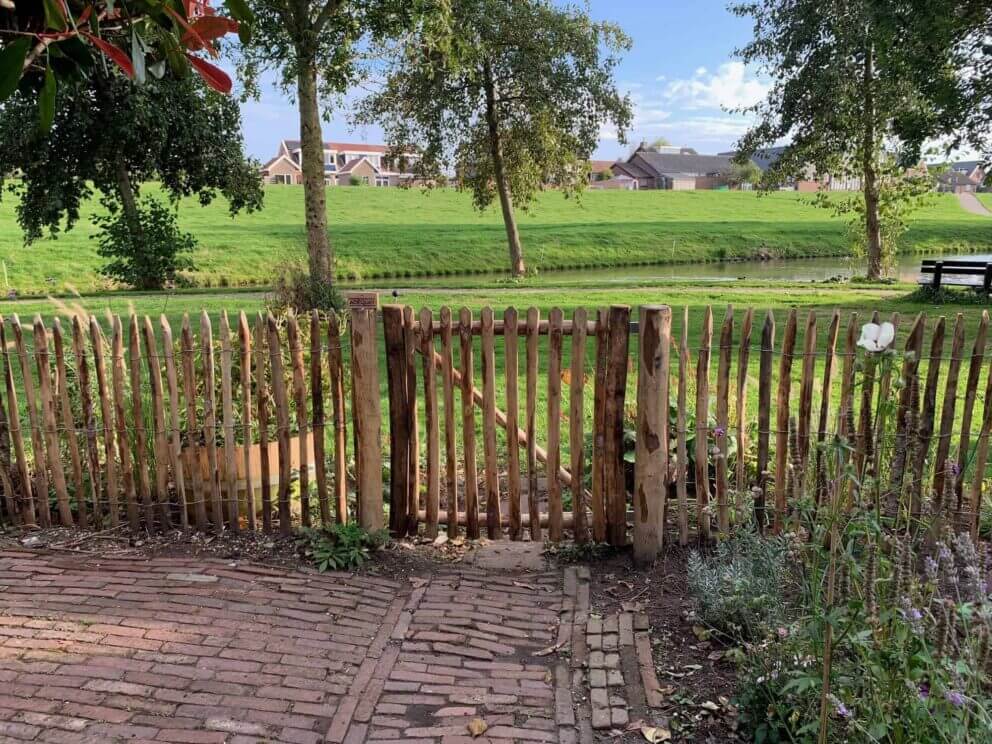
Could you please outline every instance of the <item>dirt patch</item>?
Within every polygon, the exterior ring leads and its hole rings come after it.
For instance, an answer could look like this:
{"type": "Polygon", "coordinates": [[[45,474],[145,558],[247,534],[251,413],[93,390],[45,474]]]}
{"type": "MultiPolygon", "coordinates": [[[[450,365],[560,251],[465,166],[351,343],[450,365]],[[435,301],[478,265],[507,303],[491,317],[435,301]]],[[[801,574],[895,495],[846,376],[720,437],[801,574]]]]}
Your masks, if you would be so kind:
{"type": "MultiPolygon", "coordinates": [[[[686,566],[688,551],[677,547],[668,549],[652,568],[642,570],[633,568],[629,549],[588,563],[591,575],[591,611],[605,616],[619,611],[640,612],[648,614],[654,661],[664,703],[643,723],[670,728],[673,741],[708,743],[736,741],[736,713],[730,703],[735,690],[736,677],[734,664],[723,657],[730,650],[714,639],[698,635],[688,614],[694,606],[687,589],[686,566]]],[[[638,721],[632,721],[630,726],[637,728],[618,736],[616,731],[603,735],[604,740],[627,742],[645,742],[638,721]]]]}

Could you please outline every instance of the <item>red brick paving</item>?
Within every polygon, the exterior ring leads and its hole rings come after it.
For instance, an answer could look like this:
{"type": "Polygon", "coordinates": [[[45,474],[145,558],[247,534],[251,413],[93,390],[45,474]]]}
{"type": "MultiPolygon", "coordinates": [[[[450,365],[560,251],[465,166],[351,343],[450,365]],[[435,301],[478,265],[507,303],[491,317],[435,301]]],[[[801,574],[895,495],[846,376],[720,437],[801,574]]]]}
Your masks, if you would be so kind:
{"type": "Polygon", "coordinates": [[[560,642],[559,620],[568,605],[558,572],[516,575],[469,568],[449,569],[412,583],[343,574],[320,575],[200,559],[105,560],[0,551],[0,742],[168,742],[246,744],[250,742],[443,744],[577,741],[566,670],[555,653],[533,655],[560,642]],[[478,716],[490,726],[483,737],[470,738],[466,724],[478,716]]]}

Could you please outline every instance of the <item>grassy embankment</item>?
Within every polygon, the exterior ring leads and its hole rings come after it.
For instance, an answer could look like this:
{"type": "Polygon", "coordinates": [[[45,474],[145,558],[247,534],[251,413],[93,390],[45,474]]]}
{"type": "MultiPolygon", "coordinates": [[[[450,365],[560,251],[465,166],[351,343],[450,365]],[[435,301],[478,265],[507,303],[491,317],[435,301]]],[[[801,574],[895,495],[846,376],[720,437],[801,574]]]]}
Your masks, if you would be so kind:
{"type": "MultiPolygon", "coordinates": [[[[810,206],[804,195],[784,191],[763,196],[740,192],[587,192],[578,203],[553,192],[541,194],[531,210],[519,217],[529,267],[539,270],[749,258],[841,255],[847,252],[844,224],[824,210],[810,206]]],[[[335,188],[328,191],[329,228],[341,277],[362,280],[504,270],[507,263],[504,230],[497,210],[475,213],[468,195],[449,190],[434,191],[363,188],[335,188]]],[[[222,200],[202,209],[193,199],[181,204],[181,224],[199,239],[193,282],[202,287],[267,286],[282,265],[306,255],[302,190],[293,186],[267,187],[265,208],[260,212],[231,219],[222,200]]],[[[0,292],[14,287],[21,295],[104,291],[110,287],[98,272],[102,259],[97,255],[88,216],[96,204],[85,205],[80,223],[71,231],[24,248],[14,212],[14,200],[9,196],[0,202],[0,257],[7,275],[0,271],[0,292]]],[[[935,203],[916,214],[903,243],[906,251],[948,252],[992,251],[992,221],[963,211],[953,195],[938,195],[935,203]]]]}

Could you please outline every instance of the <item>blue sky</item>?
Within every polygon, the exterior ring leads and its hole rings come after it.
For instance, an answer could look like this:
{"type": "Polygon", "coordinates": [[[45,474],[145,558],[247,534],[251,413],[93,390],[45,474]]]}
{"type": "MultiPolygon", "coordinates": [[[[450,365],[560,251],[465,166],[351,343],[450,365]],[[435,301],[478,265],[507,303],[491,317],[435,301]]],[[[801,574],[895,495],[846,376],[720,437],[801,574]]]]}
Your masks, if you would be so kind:
{"type": "MultiPolygon", "coordinates": [[[[664,136],[674,144],[691,146],[704,153],[730,149],[747,124],[743,117],[727,113],[724,109],[750,104],[761,98],[767,84],[732,58],[734,49],[749,41],[751,29],[749,21],[732,16],[723,0],[698,0],[694,3],[675,0],[589,0],[589,9],[594,18],[616,22],[632,37],[633,47],[617,70],[617,81],[621,89],[630,93],[635,105],[635,120],[626,146],[620,144],[613,133],[606,131],[595,156],[606,159],[621,156],[639,141],[664,136]]],[[[243,122],[248,153],[264,161],[274,153],[280,139],[297,137],[298,121],[295,105],[273,86],[265,86],[261,100],[243,105],[243,122]]],[[[324,127],[325,140],[381,142],[381,133],[374,127],[350,129],[346,111],[339,111],[324,127]]]]}

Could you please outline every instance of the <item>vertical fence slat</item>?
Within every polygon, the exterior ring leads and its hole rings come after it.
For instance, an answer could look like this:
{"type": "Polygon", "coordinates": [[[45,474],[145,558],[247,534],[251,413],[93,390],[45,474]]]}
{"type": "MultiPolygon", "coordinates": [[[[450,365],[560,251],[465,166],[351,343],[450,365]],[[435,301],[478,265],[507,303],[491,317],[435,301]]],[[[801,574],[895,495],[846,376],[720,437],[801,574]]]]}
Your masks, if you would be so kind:
{"type": "Polygon", "coordinates": [[[536,415],[537,383],[539,359],[539,342],[538,333],[540,321],[540,314],[537,308],[532,307],[527,310],[526,327],[526,423],[527,445],[528,499],[529,530],[532,541],[541,540],[540,513],[538,495],[537,448],[536,435],[536,415]]]}
{"type": "Polygon", "coordinates": [[[207,313],[203,311],[200,318],[202,367],[204,398],[203,428],[207,455],[211,516],[215,530],[223,530],[224,516],[220,479],[220,472],[216,442],[216,391],[214,347],[211,321],[207,313]]]}
{"type": "Polygon", "coordinates": [[[990,432],[992,432],[992,374],[989,374],[986,383],[981,427],[976,445],[974,473],[972,479],[969,497],[970,517],[967,527],[972,539],[977,542],[978,536],[986,468],[988,457],[990,432]]]}
{"type": "Polygon", "coordinates": [[[378,349],[376,339],[376,313],[370,310],[354,310],[351,317],[352,375],[354,398],[353,414],[358,466],[358,516],[360,526],[371,531],[381,530],[383,525],[381,441],[381,419],[378,365],[378,349]]]}
{"type": "Polygon", "coordinates": [[[478,489],[478,476],[476,463],[475,408],[473,397],[473,356],[472,313],[467,307],[460,310],[460,322],[459,327],[461,359],[461,394],[464,470],[464,481],[467,536],[471,539],[479,539],[478,489]]]}
{"type": "Polygon", "coordinates": [[[252,531],[256,530],[256,516],[255,493],[251,464],[251,453],[253,441],[252,428],[252,414],[253,402],[251,381],[252,377],[252,333],[246,315],[242,310],[239,314],[238,324],[241,398],[240,403],[242,419],[241,421],[243,436],[242,458],[245,475],[245,485],[248,529],[252,531]]]}
{"type": "Polygon", "coordinates": [[[263,529],[264,533],[271,533],[272,526],[271,471],[269,453],[269,389],[267,371],[267,328],[266,319],[258,312],[255,327],[255,372],[257,388],[257,413],[259,433],[259,459],[261,503],[263,529]]]}
{"type": "Polygon", "coordinates": [[[687,486],[688,472],[687,423],[686,413],[688,405],[689,351],[688,337],[689,331],[689,311],[687,305],[682,312],[682,329],[679,348],[679,363],[677,396],[676,445],[676,492],[678,507],[679,543],[683,546],[687,545],[689,540],[688,501],[688,490],[687,486]]]}
{"type": "MultiPolygon", "coordinates": [[[[6,405],[4,399],[3,387],[0,385],[0,486],[3,492],[3,502],[10,524],[16,524],[22,520],[21,513],[21,505],[17,503],[20,490],[11,455],[11,444],[6,405]]],[[[4,353],[6,349],[0,345],[0,353],[4,353]]]]}
{"type": "Polygon", "coordinates": [[[313,446],[318,505],[321,517],[321,526],[326,527],[332,523],[328,495],[325,444],[325,414],[322,369],[322,337],[320,313],[314,309],[310,316],[310,350],[309,371],[311,407],[312,412],[313,446]]]}
{"type": "Polygon", "coordinates": [[[51,515],[48,503],[49,485],[47,470],[47,459],[37,405],[37,393],[23,337],[23,330],[19,317],[15,314],[12,318],[12,328],[16,352],[19,360],[22,377],[24,396],[27,409],[35,468],[34,492],[37,498],[38,521],[43,528],[51,525],[51,515]]]}
{"type": "Polygon", "coordinates": [[[148,316],[144,316],[143,332],[146,359],[150,383],[153,427],[153,450],[155,461],[155,489],[152,502],[157,506],[161,525],[164,529],[171,528],[170,503],[168,481],[170,454],[167,438],[167,428],[160,362],[156,341],[151,321],[148,316]]]}
{"type": "Polygon", "coordinates": [[[609,541],[612,546],[624,546],[627,541],[625,468],[623,420],[628,368],[630,307],[621,305],[610,306],[608,323],[609,335],[609,347],[605,394],[605,443],[604,452],[605,472],[604,483],[607,508],[609,541]]]}
{"type": "Polygon", "coordinates": [[[107,504],[110,527],[117,527],[119,523],[119,486],[117,461],[115,451],[115,429],[114,410],[110,389],[112,381],[108,379],[104,355],[104,338],[96,317],[90,317],[89,328],[94,369],[101,411],[101,424],[103,433],[104,453],[104,466],[106,470],[107,494],[107,504]]]}
{"type": "Polygon", "coordinates": [[[290,425],[290,408],[286,386],[282,349],[278,326],[271,312],[266,319],[273,397],[276,415],[276,427],[278,454],[278,489],[277,496],[280,532],[285,536],[292,532],[290,496],[291,461],[289,429],[290,425]]]}
{"type": "Polygon", "coordinates": [[[81,458],[78,443],[78,426],[69,395],[64,339],[60,319],[54,318],[52,326],[52,333],[56,364],[56,386],[59,403],[59,420],[65,432],[70,458],[73,485],[77,504],[77,515],[79,526],[83,528],[89,527],[89,519],[81,458]]]}
{"type": "MultiPolygon", "coordinates": [[[[916,434],[917,441],[921,444],[920,454],[928,452],[934,429],[936,404],[946,328],[946,318],[942,316],[937,319],[932,335],[927,370],[927,378],[921,406],[921,413],[916,434]]],[[[926,457],[918,456],[912,460],[911,514],[914,519],[918,519],[922,512],[922,482],[926,457]]]]}
{"type": "Polygon", "coordinates": [[[635,468],[633,548],[635,564],[644,565],[652,564],[663,545],[664,512],[667,493],[668,445],[667,427],[668,411],[668,360],[670,340],[670,308],[662,306],[641,306],[639,314],[639,339],[635,468]]]}
{"type": "Polygon", "coordinates": [[[714,442],[717,452],[715,459],[716,481],[716,491],[719,529],[721,533],[728,534],[730,527],[730,521],[728,491],[729,417],[729,400],[730,372],[732,361],[733,329],[733,307],[728,305],[721,330],[718,369],[716,411],[716,428],[714,442]]]}
{"type": "Polygon", "coordinates": [[[766,504],[769,475],[769,451],[771,412],[771,396],[776,328],[774,314],[769,310],[763,323],[759,363],[759,386],[757,468],[758,486],[755,497],[755,516],[759,530],[763,531],[767,523],[766,504]]]}
{"type": "Polygon", "coordinates": [[[549,517],[548,524],[549,541],[556,542],[562,540],[563,526],[563,515],[561,486],[557,475],[561,457],[560,434],[561,410],[561,383],[563,328],[563,312],[557,307],[550,310],[548,331],[549,341],[549,358],[547,382],[547,452],[546,473],[549,517]]]}
{"type": "Polygon", "coordinates": [[[301,518],[303,526],[311,527],[310,496],[309,449],[308,445],[309,425],[303,355],[300,338],[298,320],[295,314],[290,314],[287,319],[287,339],[289,347],[292,370],[291,374],[293,403],[296,411],[297,431],[297,448],[299,463],[299,481],[301,518]]]}
{"type": "Polygon", "coordinates": [[[345,524],[348,520],[346,441],[347,433],[345,401],[344,369],[340,328],[340,320],[336,314],[331,311],[328,322],[328,351],[329,383],[334,421],[334,487],[335,515],[338,523],[345,524]]]}
{"type": "Polygon", "coordinates": [[[425,535],[430,539],[436,538],[438,534],[439,500],[440,488],[440,426],[438,417],[437,384],[434,357],[433,317],[430,309],[425,307],[420,312],[419,321],[425,404],[426,449],[427,459],[427,483],[425,535]]]}
{"type": "MultiPolygon", "coordinates": [[[[582,307],[574,309],[571,342],[569,413],[569,434],[570,468],[572,479],[570,488],[572,497],[575,539],[580,544],[588,541],[588,527],[584,471],[584,383],[586,354],[587,312],[582,307]]],[[[667,479],[667,472],[662,475],[667,479]]]]}
{"type": "Polygon", "coordinates": [[[124,355],[124,333],[120,317],[115,315],[112,321],[112,346],[113,388],[115,415],[117,430],[118,456],[120,460],[127,516],[132,533],[140,530],[140,519],[138,509],[138,502],[131,448],[131,438],[128,432],[128,421],[125,407],[126,363],[124,355]]]}
{"type": "Polygon", "coordinates": [[[753,308],[747,308],[742,323],[737,365],[736,411],[737,435],[736,480],[736,502],[735,507],[737,523],[742,524],[744,519],[743,508],[743,496],[746,485],[747,443],[746,412],[747,386],[749,367],[751,338],[753,327],[753,308]]]}
{"type": "MultiPolygon", "coordinates": [[[[774,530],[778,534],[782,529],[787,508],[786,496],[788,480],[790,407],[793,355],[797,329],[797,312],[794,307],[789,313],[782,342],[779,372],[779,384],[776,405],[777,410],[776,427],[775,505],[774,530]]],[[[796,472],[795,477],[801,476],[796,472]]]]}
{"type": "Polygon", "coordinates": [[[712,308],[707,306],[704,316],[696,371],[695,436],[695,486],[697,525],[700,539],[707,542],[710,538],[711,527],[708,455],[709,432],[708,423],[709,401],[709,373],[713,325],[712,308]]]}
{"type": "Polygon", "coordinates": [[[207,530],[207,490],[202,478],[200,444],[202,432],[197,415],[195,348],[192,330],[188,315],[184,315],[180,334],[183,376],[183,391],[187,414],[187,443],[189,468],[192,486],[193,508],[197,530],[207,530]]]}
{"type": "Polygon", "coordinates": [[[150,531],[155,528],[154,510],[149,473],[147,452],[148,448],[148,432],[145,419],[141,379],[141,353],[139,339],[138,318],[133,312],[129,317],[128,330],[128,343],[130,386],[134,432],[135,466],[137,474],[137,486],[141,505],[143,509],[146,529],[150,531]]]}
{"type": "Polygon", "coordinates": [[[483,393],[483,423],[484,469],[486,492],[487,532],[489,539],[497,539],[502,536],[500,494],[497,452],[495,385],[494,316],[492,308],[488,306],[483,308],[481,318],[481,334],[483,393]]]}
{"type": "Polygon", "coordinates": [[[392,534],[401,537],[406,534],[407,485],[410,469],[408,459],[410,454],[408,404],[405,347],[403,323],[403,306],[393,304],[384,306],[382,312],[385,347],[389,409],[390,477],[390,494],[389,527],[392,534]]]}
{"type": "Polygon", "coordinates": [[[102,508],[100,504],[102,489],[102,471],[100,466],[96,420],[92,396],[90,366],[86,356],[86,346],[83,326],[79,316],[75,315],[72,319],[72,336],[73,354],[76,361],[80,399],[80,405],[86,445],[86,469],[90,483],[91,503],[94,525],[101,526],[102,508]]]}
{"type": "MultiPolygon", "coordinates": [[[[855,383],[854,374],[858,318],[858,313],[851,313],[848,326],[844,350],[844,356],[839,411],[836,429],[840,438],[849,444],[853,442],[853,437],[856,432],[854,414],[854,391],[855,383]]],[[[852,486],[850,479],[845,479],[842,488],[841,498],[845,507],[850,507],[849,499],[852,486]]]]}
{"type": "Polygon", "coordinates": [[[890,470],[890,481],[886,504],[886,513],[891,519],[898,516],[907,465],[911,466],[909,449],[912,441],[908,428],[911,418],[909,409],[917,410],[919,390],[918,371],[925,327],[925,315],[919,312],[906,339],[901,376],[903,384],[899,394],[896,412],[894,448],[890,470]]]}
{"type": "MultiPolygon", "coordinates": [[[[955,482],[956,511],[960,513],[964,507],[963,496],[963,487],[964,477],[971,453],[971,432],[974,407],[979,380],[983,365],[989,320],[988,311],[983,311],[973,346],[966,386],[962,413],[957,462],[959,474],[955,482]]],[[[984,473],[980,473],[975,477],[984,477],[984,473]]]]}
{"type": "Polygon", "coordinates": [[[504,367],[506,398],[508,473],[509,535],[511,540],[520,540],[522,535],[521,522],[521,475],[519,437],[519,391],[518,386],[519,364],[518,329],[518,312],[513,306],[504,311],[504,367]]]}
{"type": "Polygon", "coordinates": [[[403,311],[404,345],[404,357],[405,361],[408,428],[409,434],[409,453],[408,460],[409,474],[406,486],[406,533],[415,536],[418,532],[419,507],[420,503],[420,449],[417,392],[416,337],[416,318],[412,306],[404,306],[403,311]]]}
{"type": "Polygon", "coordinates": [[[443,306],[440,310],[442,357],[442,386],[444,406],[445,430],[445,504],[447,512],[447,532],[449,539],[459,534],[458,522],[457,454],[456,447],[456,423],[454,389],[453,349],[452,338],[452,315],[449,306],[443,306]]]}
{"type": "Polygon", "coordinates": [[[188,501],[185,476],[183,471],[181,433],[181,413],[177,365],[175,360],[174,341],[171,326],[166,316],[162,314],[159,319],[162,333],[162,344],[165,362],[169,402],[170,422],[168,444],[181,528],[185,531],[189,526],[188,501]]]}
{"type": "Polygon", "coordinates": [[[35,354],[39,380],[39,393],[45,445],[45,450],[55,492],[61,526],[73,526],[74,522],[69,502],[68,489],[61,460],[55,404],[53,395],[48,334],[40,316],[36,314],[33,325],[35,354]]]}
{"type": "Polygon", "coordinates": [[[956,319],[952,340],[951,355],[946,378],[934,465],[933,495],[936,507],[943,506],[944,486],[945,482],[957,401],[957,384],[964,351],[965,337],[965,324],[963,314],[958,313],[956,319]]]}
{"type": "Polygon", "coordinates": [[[808,315],[804,338],[803,359],[800,383],[799,410],[797,439],[799,452],[795,453],[797,460],[804,468],[808,459],[811,428],[813,389],[816,361],[817,339],[817,317],[815,311],[811,310],[808,315]]]}
{"type": "Polygon", "coordinates": [[[605,427],[606,373],[608,361],[609,342],[608,329],[608,315],[605,309],[599,308],[596,315],[596,350],[594,374],[594,398],[591,505],[593,541],[601,543],[607,540],[607,524],[605,494],[605,427]]]}
{"type": "MultiPolygon", "coordinates": [[[[9,435],[14,448],[14,452],[20,483],[21,503],[19,513],[25,526],[33,526],[41,519],[35,517],[35,495],[30,476],[20,421],[18,400],[14,381],[10,350],[7,345],[6,334],[6,320],[0,315],[0,350],[4,357],[4,381],[9,413],[9,435]]],[[[44,508],[44,502],[39,494],[39,512],[44,508]]]]}
{"type": "Polygon", "coordinates": [[[233,376],[232,372],[233,356],[230,324],[228,315],[225,310],[220,316],[221,371],[222,420],[224,441],[225,499],[227,524],[236,533],[239,529],[239,504],[237,482],[237,465],[233,403],[233,376]]]}
{"type": "Polygon", "coordinates": [[[815,461],[815,472],[816,498],[818,505],[826,488],[823,476],[823,459],[820,447],[826,439],[829,425],[829,414],[832,398],[833,373],[835,364],[836,344],[839,332],[840,322],[840,311],[835,309],[832,315],[827,334],[827,340],[824,353],[824,366],[819,415],[818,416],[815,461]]]}

